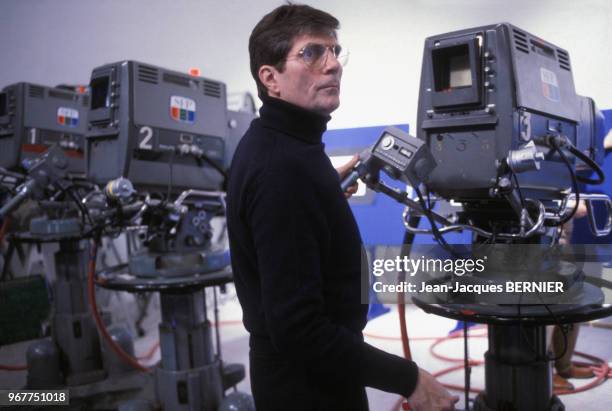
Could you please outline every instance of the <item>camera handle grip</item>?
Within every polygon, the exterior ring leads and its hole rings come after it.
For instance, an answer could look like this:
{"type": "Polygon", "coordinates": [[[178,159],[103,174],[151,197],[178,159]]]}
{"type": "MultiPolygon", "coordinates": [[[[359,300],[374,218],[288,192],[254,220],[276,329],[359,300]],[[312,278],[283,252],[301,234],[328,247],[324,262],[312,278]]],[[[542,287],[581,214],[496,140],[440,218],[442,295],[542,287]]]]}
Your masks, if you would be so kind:
{"type": "Polygon", "coordinates": [[[590,193],[592,194],[581,194],[580,198],[585,200],[587,208],[590,229],[593,234],[598,237],[608,236],[612,230],[612,201],[608,195],[604,194],[590,193]],[[595,202],[603,202],[606,208],[606,221],[603,228],[599,228],[596,220],[593,203],[595,202]]]}

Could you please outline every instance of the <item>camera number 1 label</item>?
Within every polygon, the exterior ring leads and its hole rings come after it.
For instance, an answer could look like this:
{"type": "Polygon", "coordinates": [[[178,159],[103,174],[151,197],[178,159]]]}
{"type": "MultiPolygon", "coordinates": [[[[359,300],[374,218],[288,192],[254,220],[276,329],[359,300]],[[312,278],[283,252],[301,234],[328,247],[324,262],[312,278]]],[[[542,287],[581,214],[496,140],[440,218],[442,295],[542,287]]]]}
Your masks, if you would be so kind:
{"type": "Polygon", "coordinates": [[[139,128],[138,144],[138,148],[144,150],[153,150],[153,140],[154,132],[152,127],[148,126],[143,126],[139,128]]]}

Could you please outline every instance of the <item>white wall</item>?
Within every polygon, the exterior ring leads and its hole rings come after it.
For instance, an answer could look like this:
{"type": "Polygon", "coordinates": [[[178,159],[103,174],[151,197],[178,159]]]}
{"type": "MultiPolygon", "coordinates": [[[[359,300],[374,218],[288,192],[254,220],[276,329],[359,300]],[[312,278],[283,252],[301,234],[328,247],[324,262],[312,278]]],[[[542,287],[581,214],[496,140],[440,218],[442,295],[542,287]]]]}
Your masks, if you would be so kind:
{"type": "MultiPolygon", "coordinates": [[[[27,81],[50,85],[61,83],[87,83],[91,69],[102,64],[123,59],[133,59],[182,71],[194,66],[201,68],[203,75],[226,82],[230,91],[256,91],[248,66],[248,37],[252,28],[263,15],[283,2],[275,0],[230,0],[222,1],[200,0],[0,0],[0,87],[18,81],[27,81]]],[[[567,1],[433,0],[376,1],[368,0],[313,0],[306,3],[332,13],[341,21],[340,40],[351,52],[349,65],[345,69],[342,88],[342,105],[334,115],[330,128],[337,128],[415,122],[423,40],[426,36],[463,28],[506,21],[568,50],[572,60],[577,93],[594,97],[601,108],[612,108],[611,44],[612,2],[608,0],[567,1]]]]}

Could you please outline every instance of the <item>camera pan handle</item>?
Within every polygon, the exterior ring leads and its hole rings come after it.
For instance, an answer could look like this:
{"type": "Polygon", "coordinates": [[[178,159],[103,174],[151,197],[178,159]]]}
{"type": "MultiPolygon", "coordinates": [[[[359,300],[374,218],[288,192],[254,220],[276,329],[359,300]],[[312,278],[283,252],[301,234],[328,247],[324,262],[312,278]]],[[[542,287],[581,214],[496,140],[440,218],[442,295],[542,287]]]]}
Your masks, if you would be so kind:
{"type": "Polygon", "coordinates": [[[598,237],[608,236],[612,230],[612,201],[609,196],[602,194],[581,194],[581,199],[584,199],[586,203],[589,221],[589,224],[592,234],[598,237]],[[593,206],[593,202],[603,202],[606,208],[606,216],[607,214],[606,222],[603,228],[598,227],[593,206]]]}

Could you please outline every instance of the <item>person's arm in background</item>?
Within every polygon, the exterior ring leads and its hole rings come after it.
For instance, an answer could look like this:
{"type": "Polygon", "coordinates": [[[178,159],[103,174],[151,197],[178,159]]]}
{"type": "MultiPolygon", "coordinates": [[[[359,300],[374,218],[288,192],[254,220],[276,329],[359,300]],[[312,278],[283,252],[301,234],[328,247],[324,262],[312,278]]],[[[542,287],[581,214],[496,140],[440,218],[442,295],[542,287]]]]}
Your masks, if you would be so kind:
{"type": "Polygon", "coordinates": [[[612,148],[612,129],[611,129],[606,136],[604,140],[604,149],[607,150],[611,150],[612,148]]]}

